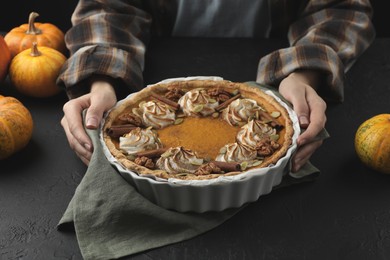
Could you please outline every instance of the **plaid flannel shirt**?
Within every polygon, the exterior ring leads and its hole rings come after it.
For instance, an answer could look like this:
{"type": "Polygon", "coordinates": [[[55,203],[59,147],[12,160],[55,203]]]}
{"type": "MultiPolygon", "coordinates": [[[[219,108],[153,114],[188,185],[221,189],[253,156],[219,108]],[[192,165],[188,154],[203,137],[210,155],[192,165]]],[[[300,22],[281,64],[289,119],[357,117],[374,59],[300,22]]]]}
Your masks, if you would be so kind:
{"type": "MultiPolygon", "coordinates": [[[[73,98],[89,92],[89,80],[95,76],[102,76],[113,81],[113,84],[120,88],[127,88],[128,92],[140,90],[143,86],[144,55],[146,46],[151,34],[162,35],[170,35],[174,24],[177,11],[176,1],[158,0],[80,0],[72,16],[72,28],[66,32],[65,39],[70,55],[58,78],[57,83],[65,88],[69,97],[73,98]]],[[[301,0],[297,1],[285,0],[268,0],[271,17],[271,32],[270,37],[288,38],[290,46],[286,48],[277,50],[265,56],[260,59],[257,74],[257,82],[272,85],[277,87],[281,80],[295,70],[304,69],[314,69],[323,72],[326,76],[326,80],[320,90],[324,98],[339,101],[343,101],[343,85],[345,73],[372,42],[375,37],[375,31],[371,22],[372,10],[369,0],[301,0]]]]}

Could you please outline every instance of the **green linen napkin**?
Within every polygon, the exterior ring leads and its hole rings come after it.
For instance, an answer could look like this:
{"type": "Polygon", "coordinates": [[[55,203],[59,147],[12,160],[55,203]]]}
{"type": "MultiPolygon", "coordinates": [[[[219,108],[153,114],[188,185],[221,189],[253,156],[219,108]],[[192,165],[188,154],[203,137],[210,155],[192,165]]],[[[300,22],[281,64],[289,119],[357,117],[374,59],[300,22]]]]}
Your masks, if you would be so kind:
{"type": "Polygon", "coordinates": [[[182,213],[164,209],[152,203],[143,197],[130,185],[119,174],[106,159],[99,141],[98,132],[89,130],[89,134],[93,141],[95,149],[89,166],[68,207],[59,223],[60,231],[63,224],[73,223],[80,249],[84,259],[113,259],[188,239],[200,234],[219,225],[239,211],[239,209],[233,209],[222,212],[213,212],[201,214],[191,213],[182,213]]]}
{"type": "MultiPolygon", "coordinates": [[[[105,157],[99,138],[99,132],[95,130],[86,130],[93,142],[94,150],[90,163],[87,170],[67,208],[59,222],[57,227],[59,231],[74,230],[77,238],[81,253],[84,259],[115,259],[159,247],[190,239],[214,228],[223,223],[245,207],[230,209],[220,212],[194,213],[182,213],[162,208],[150,202],[136,191],[116,170],[105,157]]],[[[283,178],[282,183],[274,188],[278,188],[304,181],[314,180],[321,172],[309,163],[300,170],[301,178],[294,178],[288,175],[283,178]]]]}

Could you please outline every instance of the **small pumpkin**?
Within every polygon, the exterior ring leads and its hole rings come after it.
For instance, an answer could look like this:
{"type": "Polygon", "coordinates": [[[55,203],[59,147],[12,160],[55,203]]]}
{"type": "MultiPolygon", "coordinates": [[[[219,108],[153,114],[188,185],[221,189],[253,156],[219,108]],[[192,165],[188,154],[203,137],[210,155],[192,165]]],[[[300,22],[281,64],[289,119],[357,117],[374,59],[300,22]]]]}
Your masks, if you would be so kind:
{"type": "Polygon", "coordinates": [[[368,166],[378,171],[386,174],[390,174],[390,114],[379,114],[370,118],[361,124],[357,130],[355,137],[355,149],[358,156],[363,163],[368,166]]]}
{"type": "Polygon", "coordinates": [[[58,94],[61,90],[56,84],[56,80],[65,61],[66,61],[66,57],[61,53],[53,48],[42,46],[38,48],[37,43],[33,43],[31,49],[24,50],[12,59],[9,70],[9,75],[12,85],[22,94],[33,97],[49,97],[58,94]]]}
{"type": "Polygon", "coordinates": [[[2,36],[0,35],[0,77],[0,83],[5,79],[8,73],[9,66],[11,59],[11,55],[8,47],[2,36]]]}
{"type": "Polygon", "coordinates": [[[0,160],[7,158],[24,148],[28,144],[32,137],[33,129],[33,120],[30,111],[17,99],[13,97],[8,97],[0,95],[0,160]]]}
{"type": "Polygon", "coordinates": [[[39,23],[34,20],[40,15],[35,12],[31,12],[29,16],[28,24],[23,24],[18,27],[14,28],[7,33],[4,38],[9,48],[11,53],[11,57],[15,56],[22,51],[31,47],[33,42],[37,42],[39,46],[44,46],[53,48],[57,50],[66,55],[66,49],[64,37],[64,33],[56,26],[50,23],[39,23]]]}

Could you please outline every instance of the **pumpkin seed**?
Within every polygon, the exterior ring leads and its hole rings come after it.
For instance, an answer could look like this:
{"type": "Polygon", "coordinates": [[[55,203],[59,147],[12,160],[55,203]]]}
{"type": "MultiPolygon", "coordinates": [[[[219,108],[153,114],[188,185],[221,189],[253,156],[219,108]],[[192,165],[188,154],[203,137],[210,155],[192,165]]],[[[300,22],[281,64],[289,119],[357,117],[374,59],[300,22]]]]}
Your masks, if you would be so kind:
{"type": "Polygon", "coordinates": [[[194,165],[199,166],[203,164],[203,159],[192,159],[191,161],[190,159],[190,164],[194,165]]]}
{"type": "Polygon", "coordinates": [[[264,161],[260,160],[256,160],[258,161],[254,161],[252,164],[252,167],[254,167],[259,165],[264,161]]]}
{"type": "Polygon", "coordinates": [[[227,151],[227,147],[225,146],[221,148],[219,152],[221,154],[225,154],[227,151]]]}
{"type": "Polygon", "coordinates": [[[128,160],[129,159],[130,161],[134,161],[136,158],[136,156],[132,154],[130,154],[126,156],[128,160]]]}
{"type": "Polygon", "coordinates": [[[203,110],[204,106],[200,104],[201,105],[196,105],[194,108],[194,112],[198,113],[199,112],[203,110]]]}
{"type": "Polygon", "coordinates": [[[182,118],[178,118],[174,121],[174,125],[176,125],[180,124],[185,120],[182,118]]]}
{"type": "Polygon", "coordinates": [[[249,162],[245,161],[241,163],[240,166],[242,171],[243,171],[248,167],[248,163],[249,162]]]}
{"type": "Polygon", "coordinates": [[[278,111],[272,111],[274,112],[270,112],[272,113],[270,114],[273,118],[277,118],[280,117],[281,113],[278,111]]]}

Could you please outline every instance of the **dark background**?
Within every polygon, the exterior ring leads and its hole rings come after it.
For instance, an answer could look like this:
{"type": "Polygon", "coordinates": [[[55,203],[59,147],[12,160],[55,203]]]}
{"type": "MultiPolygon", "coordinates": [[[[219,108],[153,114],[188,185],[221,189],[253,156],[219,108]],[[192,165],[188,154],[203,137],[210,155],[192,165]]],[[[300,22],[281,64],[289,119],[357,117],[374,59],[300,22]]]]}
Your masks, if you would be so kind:
{"type": "MultiPolygon", "coordinates": [[[[10,0],[12,1],[7,1],[6,6],[0,7],[0,31],[8,31],[28,21],[29,12],[35,11],[41,15],[37,18],[36,22],[52,23],[56,25],[65,32],[71,25],[71,20],[70,22],[71,15],[78,1],[74,0],[10,0]]],[[[371,2],[374,8],[374,13],[373,20],[377,33],[377,37],[386,37],[390,36],[390,29],[386,28],[390,23],[390,15],[389,10],[387,7],[386,0],[372,0],[371,2]]]]}

